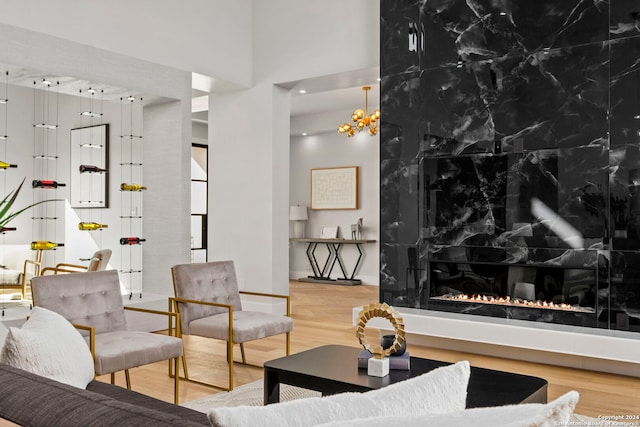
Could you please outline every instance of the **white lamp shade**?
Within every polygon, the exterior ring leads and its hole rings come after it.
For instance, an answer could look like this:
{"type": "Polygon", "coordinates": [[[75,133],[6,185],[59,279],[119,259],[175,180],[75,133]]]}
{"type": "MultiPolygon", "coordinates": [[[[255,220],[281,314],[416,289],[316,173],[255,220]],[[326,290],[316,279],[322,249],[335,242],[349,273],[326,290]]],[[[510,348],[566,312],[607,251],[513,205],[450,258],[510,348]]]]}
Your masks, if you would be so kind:
{"type": "Polygon", "coordinates": [[[297,205],[295,206],[291,206],[290,209],[290,215],[289,219],[299,221],[304,220],[308,220],[307,207],[305,206],[301,206],[297,205]]]}

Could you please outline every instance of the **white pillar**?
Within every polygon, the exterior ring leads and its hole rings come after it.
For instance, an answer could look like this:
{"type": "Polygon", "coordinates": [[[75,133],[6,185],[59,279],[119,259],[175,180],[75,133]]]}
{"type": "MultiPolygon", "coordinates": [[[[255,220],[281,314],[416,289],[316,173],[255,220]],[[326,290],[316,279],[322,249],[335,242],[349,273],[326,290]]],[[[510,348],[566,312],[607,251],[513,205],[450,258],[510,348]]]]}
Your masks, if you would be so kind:
{"type": "Polygon", "coordinates": [[[230,259],[235,261],[240,286],[250,290],[288,294],[289,172],[289,95],[287,90],[270,84],[260,84],[248,90],[214,95],[210,96],[209,124],[209,260],[219,260],[230,259]]]}

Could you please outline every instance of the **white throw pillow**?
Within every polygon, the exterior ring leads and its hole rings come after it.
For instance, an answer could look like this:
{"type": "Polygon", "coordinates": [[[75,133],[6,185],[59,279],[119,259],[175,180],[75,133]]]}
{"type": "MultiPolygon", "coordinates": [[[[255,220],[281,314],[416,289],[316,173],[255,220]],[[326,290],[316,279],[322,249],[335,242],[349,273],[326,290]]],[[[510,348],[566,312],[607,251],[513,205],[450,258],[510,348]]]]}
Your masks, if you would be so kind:
{"type": "Polygon", "coordinates": [[[418,416],[367,418],[342,422],[335,422],[324,424],[320,427],[387,427],[391,425],[400,425],[404,427],[449,427],[453,426],[460,427],[555,427],[566,426],[571,417],[579,398],[579,394],[574,390],[547,404],[525,404],[483,408],[474,408],[447,414],[442,414],[418,416]]]}
{"type": "Polygon", "coordinates": [[[8,335],[9,330],[7,328],[1,321],[0,323],[0,347],[3,345],[7,335],[8,335]]]}
{"type": "Polygon", "coordinates": [[[83,337],[64,317],[52,311],[39,307],[34,307],[30,317],[21,328],[11,327],[0,352],[0,363],[19,368],[41,376],[84,389],[94,377],[94,364],[92,355],[83,337]]]}
{"type": "Polygon", "coordinates": [[[464,361],[438,368],[422,375],[375,390],[363,393],[344,393],[326,397],[315,397],[258,407],[243,406],[230,408],[217,408],[208,412],[209,420],[214,427],[249,426],[312,426],[333,421],[372,417],[376,418],[386,416],[396,417],[412,414],[448,413],[464,409],[466,403],[467,389],[470,373],[469,362],[464,361]]]}

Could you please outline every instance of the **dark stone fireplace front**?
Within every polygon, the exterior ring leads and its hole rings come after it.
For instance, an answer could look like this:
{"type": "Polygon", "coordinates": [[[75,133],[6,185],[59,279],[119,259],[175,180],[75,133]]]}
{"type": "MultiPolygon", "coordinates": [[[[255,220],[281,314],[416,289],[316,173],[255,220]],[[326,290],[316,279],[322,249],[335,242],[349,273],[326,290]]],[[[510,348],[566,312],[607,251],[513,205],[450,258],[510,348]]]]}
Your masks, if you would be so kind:
{"type": "Polygon", "coordinates": [[[381,0],[381,251],[380,300],[396,306],[640,332],[640,63],[640,37],[637,2],[623,0],[589,3],[573,0],[545,2],[428,2],[417,0],[381,0]]]}

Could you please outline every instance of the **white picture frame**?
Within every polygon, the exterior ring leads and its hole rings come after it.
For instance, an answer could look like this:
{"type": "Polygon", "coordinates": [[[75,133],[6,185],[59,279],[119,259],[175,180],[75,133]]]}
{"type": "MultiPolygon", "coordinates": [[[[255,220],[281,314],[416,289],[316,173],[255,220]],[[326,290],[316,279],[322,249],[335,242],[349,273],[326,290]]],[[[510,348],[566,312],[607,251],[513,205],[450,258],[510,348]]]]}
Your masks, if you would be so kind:
{"type": "Polygon", "coordinates": [[[336,239],[338,236],[338,226],[323,226],[322,229],[321,234],[321,238],[326,239],[336,239]]]}
{"type": "Polygon", "coordinates": [[[325,168],[319,168],[311,169],[311,210],[348,210],[358,209],[358,188],[359,170],[358,166],[345,166],[347,167],[325,168]]]}

